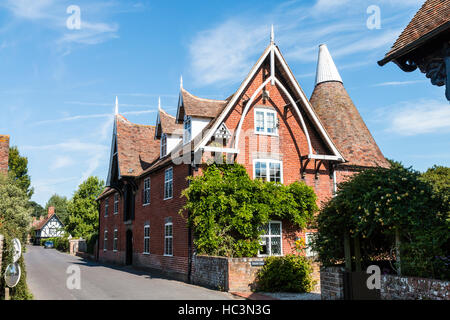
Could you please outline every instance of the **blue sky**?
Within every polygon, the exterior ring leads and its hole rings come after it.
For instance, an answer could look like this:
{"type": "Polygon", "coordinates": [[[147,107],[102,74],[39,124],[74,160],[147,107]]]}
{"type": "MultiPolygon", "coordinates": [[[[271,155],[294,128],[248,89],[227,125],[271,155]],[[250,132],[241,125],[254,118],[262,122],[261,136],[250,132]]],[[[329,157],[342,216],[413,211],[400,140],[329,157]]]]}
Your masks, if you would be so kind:
{"type": "Polygon", "coordinates": [[[375,1],[325,0],[303,1],[169,1],[0,0],[0,134],[11,134],[11,145],[17,145],[21,153],[29,158],[29,171],[35,191],[33,199],[43,206],[53,193],[71,197],[78,184],[91,174],[106,179],[111,138],[115,95],[119,98],[120,112],[133,122],[144,124],[155,124],[158,96],[164,109],[174,115],[178,98],[179,78],[183,75],[184,87],[195,94],[203,97],[222,99],[233,93],[269,42],[270,25],[274,24],[275,40],[308,97],[312,94],[319,43],[326,43],[342,76],[346,88],[385,156],[422,171],[435,164],[450,166],[450,107],[444,96],[444,88],[432,86],[421,72],[405,73],[392,63],[380,68],[375,62],[381,59],[424,1],[419,0],[375,1]],[[76,5],[80,7],[81,29],[69,30],[66,25],[68,5],[76,5]],[[370,15],[366,10],[371,4],[380,7],[381,29],[369,29],[366,23],[370,15]]]}

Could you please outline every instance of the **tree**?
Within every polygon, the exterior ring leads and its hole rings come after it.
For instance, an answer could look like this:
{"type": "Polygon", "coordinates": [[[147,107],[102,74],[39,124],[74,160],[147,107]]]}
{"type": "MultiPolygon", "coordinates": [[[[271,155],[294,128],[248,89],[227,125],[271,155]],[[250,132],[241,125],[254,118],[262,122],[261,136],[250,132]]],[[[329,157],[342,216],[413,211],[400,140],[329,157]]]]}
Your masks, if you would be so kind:
{"type": "Polygon", "coordinates": [[[190,186],[181,193],[188,200],[180,214],[185,216],[185,209],[189,212],[187,222],[194,232],[194,242],[198,253],[223,256],[243,257],[250,257],[255,256],[260,248],[259,238],[262,232],[262,227],[273,218],[288,220],[303,229],[312,220],[317,209],[316,196],[313,189],[300,182],[296,182],[288,186],[277,183],[251,179],[242,165],[236,164],[213,164],[208,166],[202,175],[190,179],[190,186]]]}
{"type": "MultiPolygon", "coordinates": [[[[12,246],[11,242],[13,238],[18,238],[22,244],[26,243],[27,236],[31,219],[31,214],[32,210],[29,205],[28,200],[28,196],[15,179],[11,176],[0,175],[0,234],[4,235],[7,248],[12,246]]],[[[31,299],[32,297],[27,287],[26,280],[26,273],[23,255],[18,262],[22,270],[22,276],[17,286],[12,290],[11,299],[31,299]]],[[[7,265],[12,262],[11,250],[4,250],[2,260],[2,266],[0,274],[3,275],[7,265]]],[[[3,296],[5,285],[3,276],[0,279],[0,297],[3,296]]]]}
{"type": "MultiPolygon", "coordinates": [[[[447,204],[439,194],[435,193],[431,185],[421,180],[420,173],[409,168],[405,168],[398,163],[389,169],[377,168],[367,169],[339,185],[337,195],[324,206],[318,216],[317,225],[318,232],[313,247],[319,254],[319,258],[324,265],[331,265],[338,264],[344,260],[344,235],[348,234],[354,245],[354,253],[358,251],[355,247],[360,247],[362,265],[374,264],[376,260],[388,260],[392,249],[397,249],[396,256],[400,253],[401,263],[395,267],[401,267],[402,273],[407,275],[440,278],[448,278],[448,269],[441,257],[446,258],[449,254],[449,224],[446,218],[449,209],[447,204]]],[[[353,261],[358,260],[354,254],[353,261]]]]}
{"type": "Polygon", "coordinates": [[[46,215],[46,211],[45,210],[41,205],[34,201],[29,201],[29,205],[32,210],[31,215],[32,217],[36,217],[38,220],[40,216],[46,215]]]}
{"type": "Polygon", "coordinates": [[[28,161],[27,157],[21,156],[17,147],[14,146],[9,149],[9,161],[8,159],[9,172],[13,175],[13,179],[17,182],[18,185],[27,195],[30,199],[34,192],[33,188],[30,188],[31,180],[30,176],[28,174],[28,161]]]}
{"type": "Polygon", "coordinates": [[[446,201],[450,201],[450,168],[448,167],[435,165],[429,169],[421,175],[421,179],[426,182],[430,183],[433,187],[434,191],[439,194],[441,194],[446,201]]]}
{"type": "Polygon", "coordinates": [[[102,191],[104,187],[104,181],[99,179],[100,178],[92,176],[80,184],[72,199],[68,202],[67,210],[69,214],[68,218],[68,222],[66,225],[66,231],[74,237],[80,237],[88,239],[98,232],[98,204],[95,199],[102,191]]]}
{"type": "Polygon", "coordinates": [[[55,194],[50,197],[50,198],[47,202],[45,208],[45,212],[48,212],[48,208],[52,205],[55,209],[55,212],[64,224],[67,224],[69,215],[67,207],[69,202],[67,198],[67,197],[55,194]]]}

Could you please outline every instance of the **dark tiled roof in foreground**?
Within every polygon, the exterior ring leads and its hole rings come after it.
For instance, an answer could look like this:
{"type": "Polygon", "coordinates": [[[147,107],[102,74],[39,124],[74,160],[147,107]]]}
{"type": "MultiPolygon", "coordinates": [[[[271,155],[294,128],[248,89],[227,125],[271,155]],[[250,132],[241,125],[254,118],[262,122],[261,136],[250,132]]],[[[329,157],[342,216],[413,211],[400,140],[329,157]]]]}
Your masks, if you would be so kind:
{"type": "Polygon", "coordinates": [[[158,138],[162,133],[171,134],[175,134],[182,135],[183,133],[183,125],[179,123],[176,123],[175,117],[165,112],[164,110],[160,109],[159,112],[159,116],[161,127],[162,128],[157,128],[158,132],[157,133],[158,138]]]}
{"type": "Polygon", "coordinates": [[[341,82],[333,81],[320,83],[316,86],[310,99],[311,104],[324,126],[330,137],[349,165],[369,167],[378,166],[385,167],[389,167],[389,163],[384,157],[359,113],[341,82]]]}
{"type": "MultiPolygon", "coordinates": [[[[226,100],[217,100],[200,98],[190,93],[183,88],[181,88],[181,92],[183,101],[184,113],[189,116],[209,118],[214,118],[218,116],[226,105],[228,101],[226,100]]],[[[184,115],[180,115],[181,119],[184,115]]]]}
{"type": "Polygon", "coordinates": [[[120,114],[116,118],[118,157],[120,172],[121,176],[137,176],[141,174],[144,169],[159,156],[160,140],[154,139],[155,133],[155,127],[148,125],[141,125],[132,123],[120,114]]]}
{"type": "Polygon", "coordinates": [[[394,58],[393,56],[397,54],[411,46],[421,38],[431,34],[433,32],[439,30],[439,28],[443,28],[450,29],[450,0],[427,0],[422,6],[395,42],[390,51],[386,54],[384,59],[379,63],[383,64],[386,63],[394,58]]]}

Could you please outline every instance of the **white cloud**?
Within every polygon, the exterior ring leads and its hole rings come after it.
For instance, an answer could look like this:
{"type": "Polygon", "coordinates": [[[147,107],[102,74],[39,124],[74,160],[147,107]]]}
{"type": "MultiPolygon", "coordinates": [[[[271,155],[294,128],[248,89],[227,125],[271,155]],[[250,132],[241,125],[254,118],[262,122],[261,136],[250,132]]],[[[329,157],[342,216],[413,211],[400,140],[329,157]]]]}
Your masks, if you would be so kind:
{"type": "Polygon", "coordinates": [[[70,166],[75,163],[74,162],[73,159],[67,156],[57,156],[53,162],[50,167],[52,169],[58,169],[70,166]]]}
{"type": "Polygon", "coordinates": [[[373,87],[388,86],[397,86],[414,84],[428,82],[428,80],[413,80],[409,81],[396,81],[384,82],[372,85],[373,87]]]}
{"type": "Polygon", "coordinates": [[[394,132],[398,134],[408,136],[429,133],[442,133],[450,131],[450,104],[446,102],[442,102],[434,100],[420,100],[422,101],[404,102],[397,110],[392,111],[389,122],[389,127],[386,131],[394,132]]]}

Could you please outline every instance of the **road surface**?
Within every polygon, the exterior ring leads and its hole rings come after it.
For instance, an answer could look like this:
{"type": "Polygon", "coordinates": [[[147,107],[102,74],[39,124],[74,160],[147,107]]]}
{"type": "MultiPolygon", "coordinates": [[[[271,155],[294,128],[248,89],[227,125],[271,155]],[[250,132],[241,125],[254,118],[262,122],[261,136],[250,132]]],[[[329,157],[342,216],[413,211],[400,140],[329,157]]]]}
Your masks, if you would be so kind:
{"type": "Polygon", "coordinates": [[[24,255],[27,272],[27,283],[36,300],[91,300],[96,299],[100,300],[129,299],[134,300],[157,299],[184,300],[219,300],[236,299],[231,295],[227,293],[208,289],[169,279],[160,275],[135,270],[130,267],[111,266],[85,260],[80,257],[72,256],[53,249],[45,249],[40,246],[27,246],[27,251],[24,255]],[[67,269],[71,265],[80,267],[80,289],[68,289],[66,284],[67,278],[74,275],[66,273],[67,269]]]}

